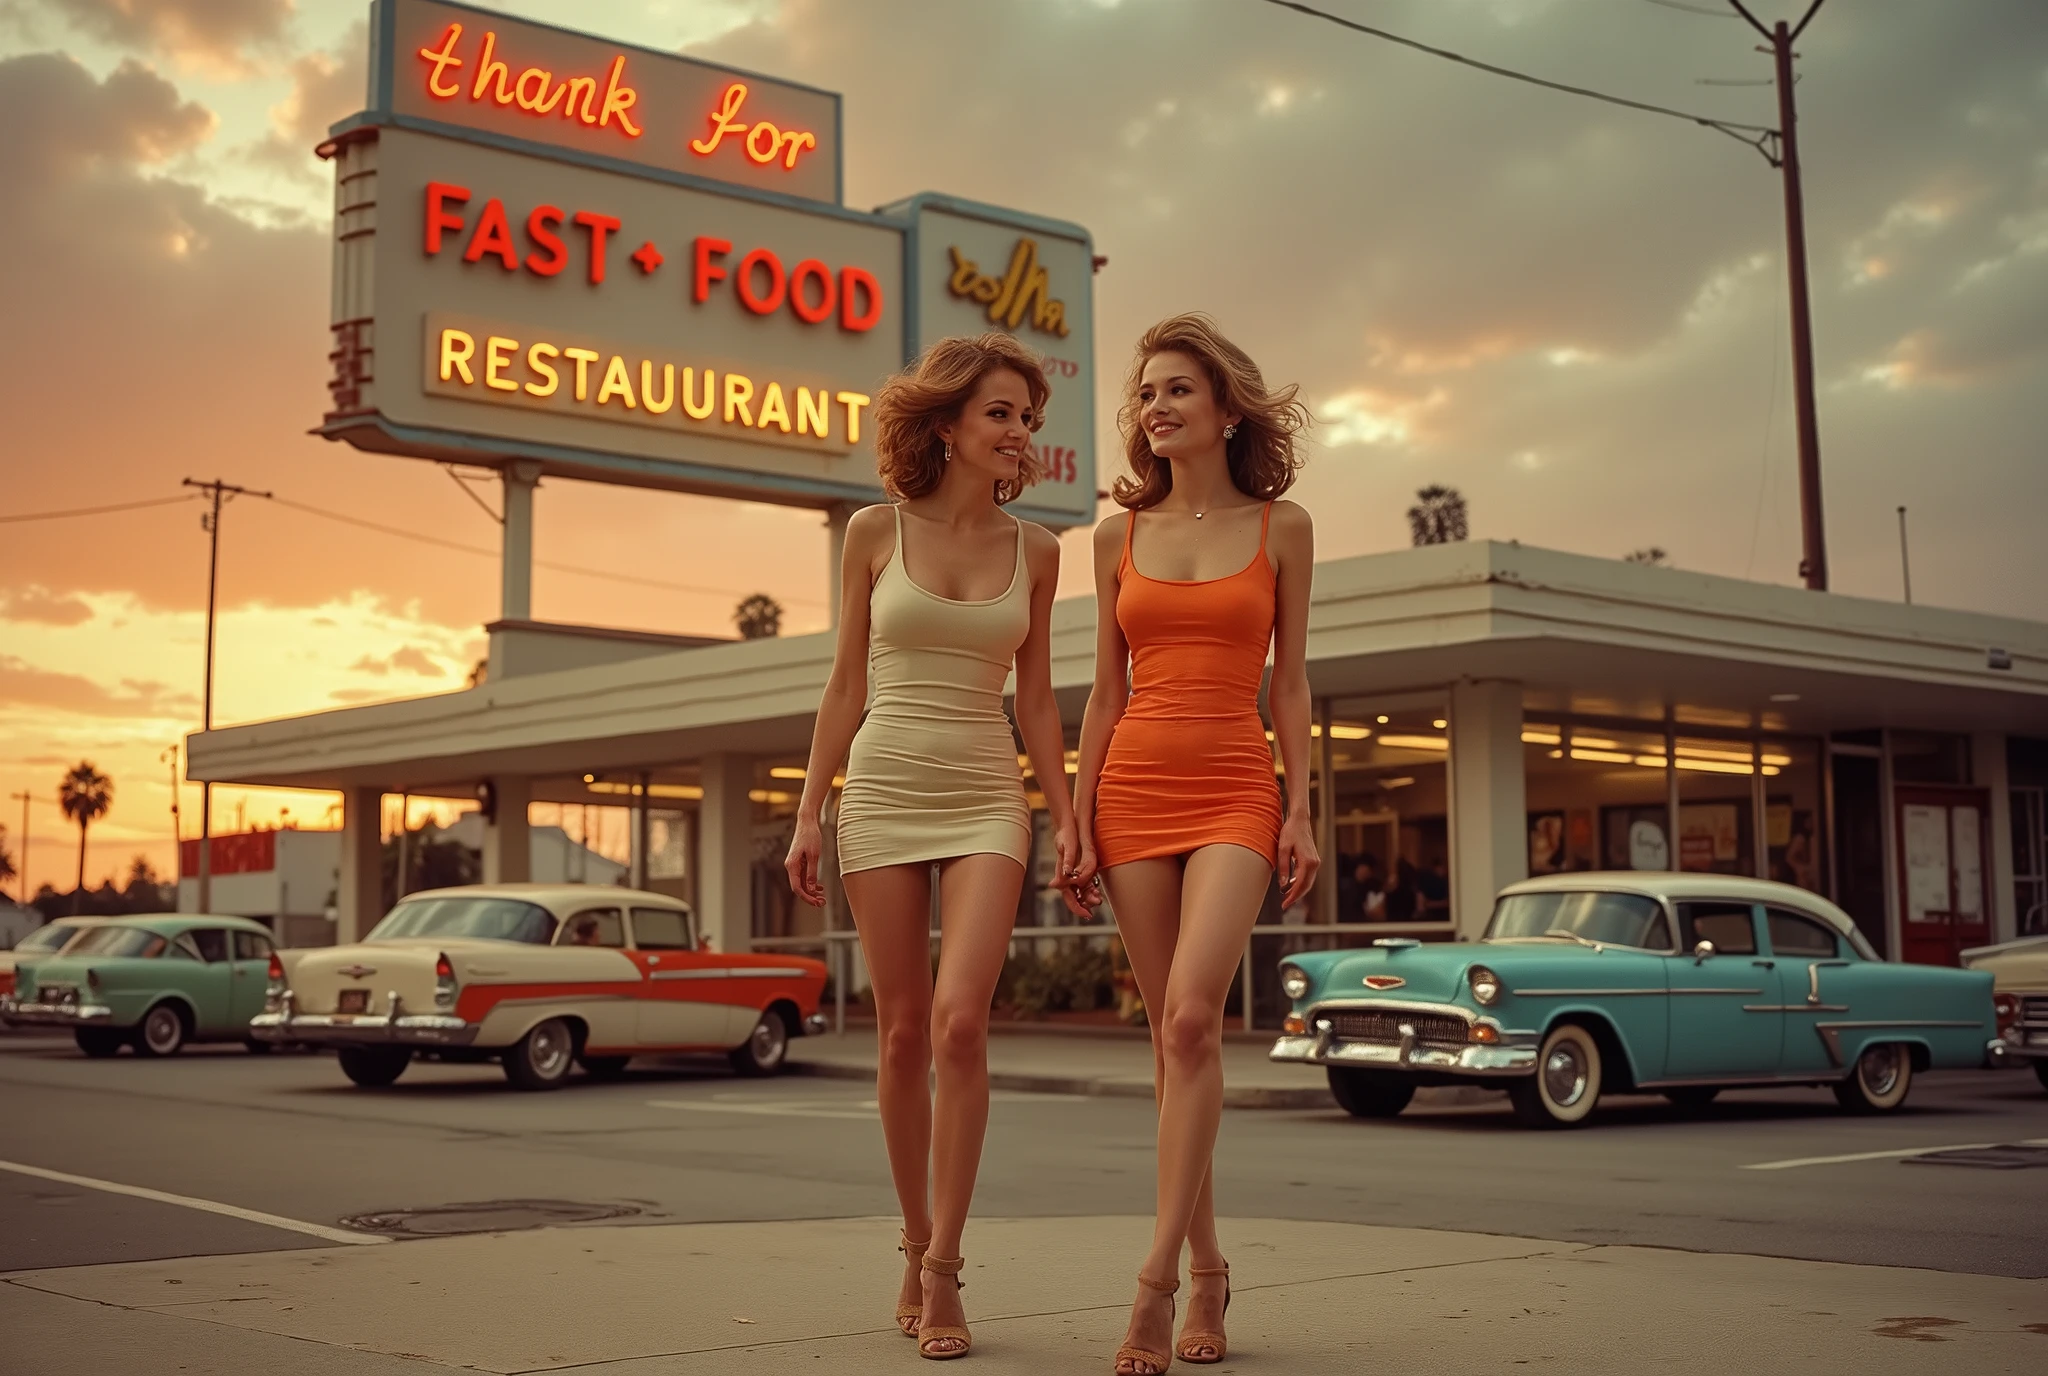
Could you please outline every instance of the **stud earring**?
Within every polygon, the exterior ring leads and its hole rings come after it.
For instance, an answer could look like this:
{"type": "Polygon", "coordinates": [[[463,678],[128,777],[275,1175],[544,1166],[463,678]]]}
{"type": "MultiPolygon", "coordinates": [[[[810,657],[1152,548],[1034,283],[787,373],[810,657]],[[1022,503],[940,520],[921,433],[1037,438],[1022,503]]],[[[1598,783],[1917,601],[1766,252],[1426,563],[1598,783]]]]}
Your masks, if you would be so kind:
{"type": "Polygon", "coordinates": [[[1233,438],[1237,428],[1235,424],[1225,426],[1223,430],[1223,435],[1226,440],[1233,438]]]}

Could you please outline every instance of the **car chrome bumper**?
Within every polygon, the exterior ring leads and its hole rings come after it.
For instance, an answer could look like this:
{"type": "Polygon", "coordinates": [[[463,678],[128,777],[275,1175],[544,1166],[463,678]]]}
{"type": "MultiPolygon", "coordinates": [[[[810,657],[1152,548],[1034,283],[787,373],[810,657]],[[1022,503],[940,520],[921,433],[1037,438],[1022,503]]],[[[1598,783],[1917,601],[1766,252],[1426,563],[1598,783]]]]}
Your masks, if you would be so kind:
{"type": "Polygon", "coordinates": [[[1534,1044],[1475,1044],[1459,1047],[1418,1044],[1405,1045],[1363,1041],[1331,1036],[1290,1035],[1278,1038],[1268,1056],[1273,1061],[1444,1073],[1484,1077],[1529,1075],[1535,1071],[1538,1051],[1534,1044]]]}
{"type": "Polygon", "coordinates": [[[829,1030],[829,1019],[821,1012],[816,1012],[803,1019],[802,1028],[803,1034],[812,1036],[821,1035],[829,1030]]]}
{"type": "Polygon", "coordinates": [[[401,1013],[397,1018],[379,1015],[331,1015],[266,1013],[252,1019],[249,1029],[251,1037],[268,1042],[287,1042],[326,1046],[380,1045],[391,1044],[425,1047],[467,1047],[475,1042],[480,1026],[451,1015],[401,1013]]]}
{"type": "Polygon", "coordinates": [[[12,1024],[71,1026],[97,1026],[112,1025],[113,1011],[109,1006],[86,1003],[61,1003],[24,1002],[11,998],[0,999],[0,1019],[12,1024]]]}

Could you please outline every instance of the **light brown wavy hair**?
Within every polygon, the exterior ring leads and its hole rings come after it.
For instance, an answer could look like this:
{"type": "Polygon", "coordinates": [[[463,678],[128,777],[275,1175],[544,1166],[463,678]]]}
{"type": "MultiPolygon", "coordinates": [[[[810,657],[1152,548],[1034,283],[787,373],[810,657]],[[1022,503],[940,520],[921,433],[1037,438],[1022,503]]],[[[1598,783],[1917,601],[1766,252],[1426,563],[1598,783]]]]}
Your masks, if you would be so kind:
{"type": "Polygon", "coordinates": [[[1297,438],[1312,422],[1311,414],[1299,398],[1296,384],[1270,390],[1257,366],[1245,352],[1222,335],[1213,319],[1198,312],[1169,317],[1152,327],[1139,339],[1118,417],[1131,477],[1118,477],[1111,488],[1114,500],[1129,510],[1154,506],[1172,490],[1171,463],[1154,454],[1142,424],[1138,397],[1142,371],[1149,359],[1166,352],[1180,352],[1196,360],[1208,376],[1219,408],[1241,415],[1235,434],[1225,442],[1231,482],[1244,494],[1269,502],[1288,491],[1305,460],[1297,446],[1297,438]]]}
{"type": "MultiPolygon", "coordinates": [[[[1039,430],[1050,389],[1037,355],[1011,335],[990,331],[975,337],[948,337],[929,346],[910,368],[889,378],[878,395],[874,407],[875,441],[879,474],[886,493],[896,501],[919,497],[936,490],[945,469],[945,444],[938,432],[940,425],[957,421],[983,380],[998,370],[1012,371],[1025,383],[1031,415],[1026,423],[1031,432],[1039,430]]],[[[1034,448],[1023,459],[1019,479],[994,483],[996,502],[1008,503],[1044,473],[1034,448]]]]}

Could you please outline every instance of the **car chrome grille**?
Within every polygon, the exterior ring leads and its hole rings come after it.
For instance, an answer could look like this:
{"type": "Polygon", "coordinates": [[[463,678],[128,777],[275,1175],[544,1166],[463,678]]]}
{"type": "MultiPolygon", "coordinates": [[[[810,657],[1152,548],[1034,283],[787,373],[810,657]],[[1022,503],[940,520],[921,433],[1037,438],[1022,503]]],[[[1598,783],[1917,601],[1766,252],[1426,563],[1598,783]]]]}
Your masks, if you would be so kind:
{"type": "Polygon", "coordinates": [[[38,987],[37,996],[39,1001],[49,1005],[64,1006],[76,1004],[79,999],[78,991],[75,986],[65,985],[46,985],[38,987]]]}
{"type": "Polygon", "coordinates": [[[2048,996],[2037,996],[2024,997],[2020,1002],[2020,1021],[2027,1025],[2035,1025],[2048,1026],[2048,996]]]}
{"type": "Polygon", "coordinates": [[[1392,1045],[1401,1042],[1403,1026],[1411,1027],[1418,1042],[1464,1044],[1469,1040],[1469,1025],[1462,1019],[1449,1015],[1429,1013],[1408,1014],[1377,1010],[1329,1010],[1319,1013],[1318,1020],[1329,1020],[1337,1037],[1392,1045]]]}

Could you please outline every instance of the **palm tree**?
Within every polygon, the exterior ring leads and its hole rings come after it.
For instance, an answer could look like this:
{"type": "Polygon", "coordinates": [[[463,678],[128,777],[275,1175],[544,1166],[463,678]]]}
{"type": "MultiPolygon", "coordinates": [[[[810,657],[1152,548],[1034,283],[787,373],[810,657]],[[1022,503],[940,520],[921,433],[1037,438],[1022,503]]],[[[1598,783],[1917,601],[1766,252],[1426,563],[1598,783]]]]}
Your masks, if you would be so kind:
{"type": "Polygon", "coordinates": [[[83,894],[87,831],[90,823],[105,815],[110,809],[114,788],[112,780],[98,772],[89,761],[82,761],[63,776],[59,789],[60,808],[66,816],[75,819],[80,829],[80,849],[73,908],[76,913],[83,894]]]}
{"type": "Polygon", "coordinates": [[[0,883],[14,879],[18,873],[13,858],[6,845],[6,827],[0,824],[0,883]]]}
{"type": "Polygon", "coordinates": [[[733,619],[742,639],[749,640],[779,636],[780,622],[784,609],[776,600],[764,593],[757,593],[747,597],[736,606],[733,619]]]}
{"type": "Polygon", "coordinates": [[[1653,566],[1666,566],[1668,562],[1668,553],[1662,548],[1654,545],[1633,550],[1624,556],[1624,562],[1653,566]]]}
{"type": "Polygon", "coordinates": [[[1407,515],[1411,527],[1412,543],[1416,546],[1439,544],[1465,540],[1468,536],[1467,508],[1465,500],[1456,488],[1433,484],[1417,491],[1418,504],[1408,510],[1407,515]]]}

